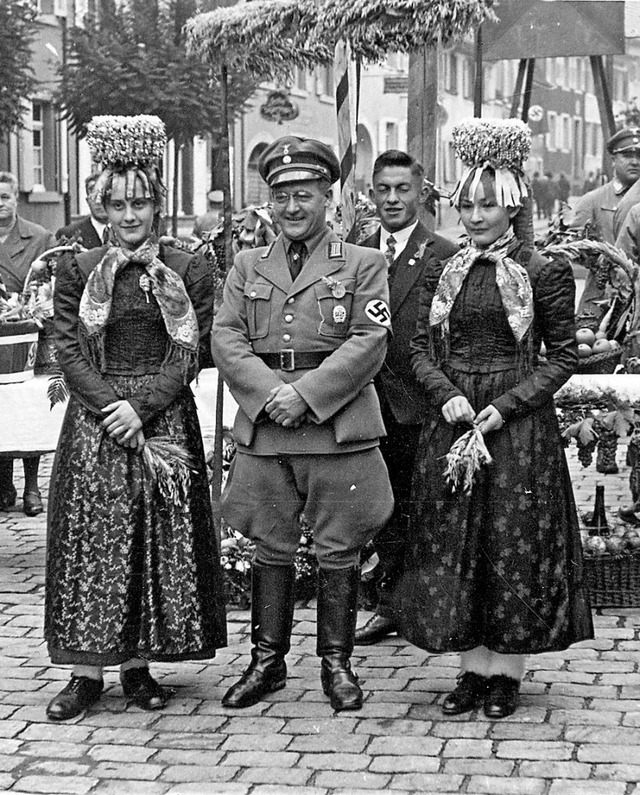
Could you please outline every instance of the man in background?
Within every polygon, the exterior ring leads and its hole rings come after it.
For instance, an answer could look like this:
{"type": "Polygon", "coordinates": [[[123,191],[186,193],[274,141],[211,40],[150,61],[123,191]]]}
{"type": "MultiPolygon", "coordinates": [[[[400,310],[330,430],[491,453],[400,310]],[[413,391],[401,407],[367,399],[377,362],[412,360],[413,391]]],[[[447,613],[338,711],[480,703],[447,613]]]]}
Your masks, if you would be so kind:
{"type": "Polygon", "coordinates": [[[393,334],[389,342],[384,363],[375,381],[387,434],[380,442],[380,448],[388,468],[395,500],[394,514],[373,542],[379,561],[377,568],[376,585],[378,604],[374,614],[365,625],[356,631],[356,644],[370,645],[396,631],[397,623],[393,606],[393,595],[402,570],[405,537],[407,529],[413,464],[425,407],[424,391],[416,382],[410,362],[410,342],[415,330],[421,289],[426,269],[449,257],[457,251],[457,246],[438,234],[431,233],[418,217],[419,208],[425,201],[424,174],[422,166],[407,153],[397,150],[388,150],[380,155],[374,164],[370,197],[374,203],[381,222],[380,228],[363,242],[363,246],[380,250],[387,260],[391,318],[393,334]]]}
{"type": "MultiPolygon", "coordinates": [[[[11,172],[0,172],[0,281],[4,287],[6,293],[22,293],[27,275],[33,261],[43,253],[56,245],[55,237],[43,227],[20,217],[17,211],[19,188],[17,178],[11,172]]],[[[23,463],[25,484],[23,496],[23,511],[28,516],[34,516],[42,512],[43,508],[38,483],[39,455],[23,457],[23,463]]],[[[0,510],[7,511],[16,504],[17,493],[13,483],[13,458],[0,458],[0,510]]],[[[2,422],[11,422],[11,417],[3,417],[2,422]]]]}
{"type": "Polygon", "coordinates": [[[98,175],[91,175],[85,179],[85,190],[86,200],[90,210],[90,214],[57,230],[56,235],[57,240],[75,240],[87,249],[97,248],[107,241],[108,234],[106,213],[100,201],[96,200],[92,194],[98,175]]]}

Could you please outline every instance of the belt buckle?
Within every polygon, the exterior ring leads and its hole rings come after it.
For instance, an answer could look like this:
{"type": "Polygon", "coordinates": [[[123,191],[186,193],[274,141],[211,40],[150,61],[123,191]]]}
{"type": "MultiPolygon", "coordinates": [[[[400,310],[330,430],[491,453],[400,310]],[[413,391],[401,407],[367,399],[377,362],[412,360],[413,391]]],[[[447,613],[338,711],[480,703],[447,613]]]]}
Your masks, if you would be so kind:
{"type": "Polygon", "coordinates": [[[295,353],[293,349],[284,349],[279,351],[280,365],[280,369],[286,372],[290,372],[295,370],[295,353]]]}

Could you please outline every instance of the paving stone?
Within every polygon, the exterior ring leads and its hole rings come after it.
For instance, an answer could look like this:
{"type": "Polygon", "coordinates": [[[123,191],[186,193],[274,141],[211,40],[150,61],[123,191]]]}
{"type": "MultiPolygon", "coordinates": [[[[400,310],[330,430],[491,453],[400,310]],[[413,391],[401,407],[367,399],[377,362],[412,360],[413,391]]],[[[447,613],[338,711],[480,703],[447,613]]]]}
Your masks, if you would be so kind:
{"type": "Polygon", "coordinates": [[[166,768],[161,775],[160,780],[173,783],[180,782],[184,783],[191,782],[229,782],[238,775],[240,768],[231,765],[227,766],[181,765],[173,765],[166,768]]]}
{"type": "MultiPolygon", "coordinates": [[[[369,742],[369,737],[365,735],[325,734],[318,734],[314,735],[305,735],[292,737],[287,735],[289,741],[288,750],[303,753],[307,752],[320,753],[334,752],[357,753],[362,753],[369,742]]],[[[372,754],[372,750],[368,750],[368,753],[372,754]]]]}
{"type": "Polygon", "coordinates": [[[90,795],[130,795],[165,795],[172,785],[155,781],[127,780],[102,780],[90,795]]]}
{"type": "Polygon", "coordinates": [[[23,743],[20,749],[20,754],[37,758],[48,757],[52,757],[74,759],[81,757],[87,753],[89,746],[82,744],[73,742],[37,741],[23,743]]]}
{"type": "Polygon", "coordinates": [[[394,775],[389,785],[389,790],[394,791],[398,789],[421,793],[437,793],[460,792],[464,777],[459,775],[454,775],[419,773],[413,774],[400,774],[394,775]]]}
{"type": "Polygon", "coordinates": [[[110,761],[126,763],[139,763],[146,762],[156,753],[156,749],[137,745],[95,745],[90,748],[88,753],[91,758],[97,761],[110,761]]]}
{"type": "Polygon", "coordinates": [[[571,761],[547,761],[522,761],[519,766],[519,774],[526,777],[558,779],[589,779],[591,769],[590,765],[571,761]]]}
{"type": "Polygon", "coordinates": [[[269,784],[284,788],[301,787],[307,789],[306,785],[310,782],[314,772],[312,768],[306,768],[302,767],[291,769],[258,767],[245,769],[239,777],[239,782],[249,782],[262,785],[269,784]]]}
{"type": "Polygon", "coordinates": [[[549,795],[625,795],[627,791],[625,782],[597,781],[574,781],[561,779],[553,782],[549,790],[549,795]]]}
{"type": "Polygon", "coordinates": [[[390,780],[390,776],[386,774],[361,772],[331,771],[326,771],[318,772],[315,777],[315,785],[332,789],[386,789],[390,780]]]}
{"type": "Polygon", "coordinates": [[[467,776],[471,775],[480,776],[494,776],[509,777],[512,773],[515,767],[515,762],[508,760],[486,759],[480,759],[452,758],[446,760],[444,764],[444,772],[448,774],[461,774],[467,776]]]}
{"type": "Polygon", "coordinates": [[[547,785],[543,779],[531,778],[500,778],[493,776],[472,776],[469,783],[468,791],[476,793],[487,793],[487,795],[544,795],[547,785]]]}
{"type": "Polygon", "coordinates": [[[573,751],[573,746],[567,742],[556,742],[532,741],[528,742],[504,740],[498,743],[496,754],[499,758],[512,758],[529,759],[558,760],[570,759],[573,751]]]}
{"type": "Polygon", "coordinates": [[[47,775],[26,775],[20,779],[20,792],[29,793],[53,793],[56,795],[67,795],[67,793],[75,795],[83,795],[91,790],[98,782],[98,778],[65,775],[64,777],[47,775]]]}

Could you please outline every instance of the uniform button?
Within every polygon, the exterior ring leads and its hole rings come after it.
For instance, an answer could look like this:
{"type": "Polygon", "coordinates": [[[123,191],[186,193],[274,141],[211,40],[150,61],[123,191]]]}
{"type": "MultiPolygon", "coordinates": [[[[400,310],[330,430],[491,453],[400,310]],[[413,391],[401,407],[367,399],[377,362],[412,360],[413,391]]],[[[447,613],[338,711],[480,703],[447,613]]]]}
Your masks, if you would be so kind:
{"type": "Polygon", "coordinates": [[[284,340],[282,341],[289,342],[291,339],[291,335],[287,334],[284,334],[282,338],[284,340]]]}
{"type": "Polygon", "coordinates": [[[294,303],[295,299],[294,297],[290,297],[287,301],[288,304],[290,304],[294,303]]]}
{"type": "Polygon", "coordinates": [[[284,320],[286,321],[284,322],[291,323],[293,320],[293,315],[289,314],[286,314],[284,320]]]}
{"type": "Polygon", "coordinates": [[[256,297],[256,293],[257,292],[253,291],[250,293],[250,297],[256,297]]]}

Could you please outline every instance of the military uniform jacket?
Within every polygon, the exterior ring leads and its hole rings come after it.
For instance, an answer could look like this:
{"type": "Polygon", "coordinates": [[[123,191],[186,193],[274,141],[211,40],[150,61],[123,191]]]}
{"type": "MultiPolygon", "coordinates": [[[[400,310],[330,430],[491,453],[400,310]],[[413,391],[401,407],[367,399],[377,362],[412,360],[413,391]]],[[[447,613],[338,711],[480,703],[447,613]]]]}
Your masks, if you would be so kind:
{"type": "Polygon", "coordinates": [[[214,361],[239,406],[234,426],[234,438],[242,451],[258,455],[323,453],[327,454],[352,452],[376,446],[384,430],[378,399],[372,381],[384,361],[390,324],[386,264],[382,253],[343,243],[329,230],[310,254],[298,278],[292,284],[282,234],[270,246],[239,252],[225,284],[224,301],[215,318],[212,343],[214,361]],[[309,407],[304,423],[298,429],[284,428],[272,422],[263,411],[272,388],[292,382],[309,407]],[[283,351],[328,354],[322,362],[311,368],[286,371],[269,367],[258,355],[283,351]]]}
{"type": "Polygon", "coordinates": [[[611,244],[615,244],[614,223],[614,216],[622,199],[626,195],[626,190],[618,180],[614,179],[602,186],[582,196],[577,202],[572,216],[569,223],[570,227],[580,227],[588,223],[596,227],[603,240],[611,244]]]}
{"type": "MultiPolygon", "coordinates": [[[[402,252],[394,262],[394,274],[390,282],[390,308],[393,331],[383,366],[375,381],[379,394],[397,422],[404,424],[418,424],[423,421],[427,403],[425,391],[417,382],[410,361],[410,342],[414,334],[418,313],[420,295],[427,267],[435,268],[441,260],[446,259],[458,250],[454,244],[441,237],[437,238],[419,221],[402,252]]],[[[379,249],[381,234],[379,230],[363,242],[363,246],[379,249]]]]}

